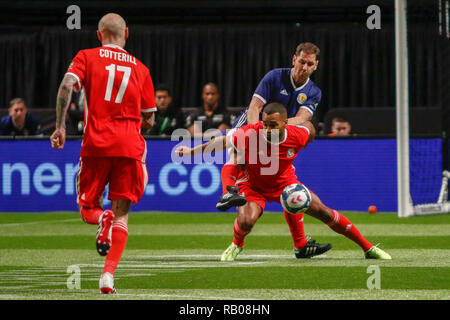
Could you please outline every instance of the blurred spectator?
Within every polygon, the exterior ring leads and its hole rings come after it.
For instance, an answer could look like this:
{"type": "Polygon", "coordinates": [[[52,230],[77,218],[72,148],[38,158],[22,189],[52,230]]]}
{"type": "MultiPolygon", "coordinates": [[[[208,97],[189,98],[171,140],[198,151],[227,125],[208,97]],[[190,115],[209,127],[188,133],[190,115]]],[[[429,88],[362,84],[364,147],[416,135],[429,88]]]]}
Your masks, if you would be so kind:
{"type": "Polygon", "coordinates": [[[347,136],[351,135],[351,126],[350,122],[340,117],[336,117],[332,119],[331,128],[331,133],[327,136],[347,136]]]}
{"type": "Polygon", "coordinates": [[[231,128],[232,124],[231,113],[219,103],[219,94],[217,86],[214,83],[210,82],[203,87],[202,94],[203,106],[201,107],[202,111],[195,115],[189,115],[186,121],[186,126],[189,132],[193,137],[194,133],[203,132],[209,129],[217,129],[221,131],[224,131],[231,128]],[[201,121],[201,128],[196,124],[195,121],[201,121]]]}
{"type": "Polygon", "coordinates": [[[168,87],[164,85],[159,85],[155,90],[155,102],[158,110],[155,115],[155,122],[154,126],[150,129],[144,131],[141,133],[148,135],[160,135],[167,136],[171,135],[174,130],[178,128],[184,128],[184,121],[185,123],[184,115],[180,109],[175,107],[172,103],[172,97],[170,91],[168,87]]]}
{"type": "Polygon", "coordinates": [[[66,132],[67,130],[67,135],[83,135],[84,109],[84,105],[85,101],[84,96],[85,94],[83,89],[78,92],[73,91],[72,98],[70,105],[68,109],[68,120],[67,127],[66,132]]]}
{"type": "Polygon", "coordinates": [[[20,98],[15,98],[10,101],[9,115],[3,117],[0,121],[0,135],[23,136],[37,135],[40,134],[40,123],[38,119],[34,116],[31,113],[27,112],[27,108],[24,99],[20,98]]]}

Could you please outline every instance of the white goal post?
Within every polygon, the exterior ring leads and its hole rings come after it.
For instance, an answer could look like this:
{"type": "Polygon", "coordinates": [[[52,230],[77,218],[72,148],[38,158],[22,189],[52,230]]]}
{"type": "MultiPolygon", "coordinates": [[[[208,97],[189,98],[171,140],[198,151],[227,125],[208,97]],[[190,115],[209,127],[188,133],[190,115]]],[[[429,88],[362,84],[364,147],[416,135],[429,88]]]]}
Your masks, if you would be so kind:
{"type": "Polygon", "coordinates": [[[407,28],[407,22],[406,18],[407,14],[406,0],[395,0],[395,51],[396,73],[396,129],[397,151],[397,185],[398,217],[407,217],[413,214],[412,205],[410,198],[409,139],[409,99],[408,70],[407,28]]]}
{"type": "Polygon", "coordinates": [[[409,130],[409,110],[408,59],[407,36],[407,0],[395,0],[395,28],[396,94],[396,117],[397,165],[398,217],[404,217],[433,214],[450,213],[450,203],[448,200],[448,183],[450,176],[450,171],[444,171],[442,181],[440,192],[436,202],[416,205],[413,204],[410,193],[410,177],[409,130]]]}

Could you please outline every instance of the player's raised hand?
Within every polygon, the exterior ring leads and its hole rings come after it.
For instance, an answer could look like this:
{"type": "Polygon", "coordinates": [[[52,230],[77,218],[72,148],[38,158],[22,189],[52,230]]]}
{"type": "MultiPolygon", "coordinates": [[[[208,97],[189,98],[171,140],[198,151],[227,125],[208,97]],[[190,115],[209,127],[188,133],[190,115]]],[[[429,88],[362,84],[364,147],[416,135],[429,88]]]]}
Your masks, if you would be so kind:
{"type": "Polygon", "coordinates": [[[50,137],[51,144],[52,148],[57,149],[63,149],[65,143],[66,137],[66,133],[65,129],[61,128],[57,128],[50,137]]]}
{"type": "Polygon", "coordinates": [[[185,146],[180,146],[175,150],[175,154],[181,156],[190,156],[192,153],[192,148],[185,146]]]}

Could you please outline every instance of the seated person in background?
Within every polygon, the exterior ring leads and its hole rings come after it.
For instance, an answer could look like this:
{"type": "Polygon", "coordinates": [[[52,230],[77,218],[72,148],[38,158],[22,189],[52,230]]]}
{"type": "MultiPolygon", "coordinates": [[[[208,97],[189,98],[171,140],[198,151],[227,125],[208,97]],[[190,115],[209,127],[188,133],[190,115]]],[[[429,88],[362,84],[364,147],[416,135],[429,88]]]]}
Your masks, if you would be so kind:
{"type": "Polygon", "coordinates": [[[159,85],[155,90],[155,102],[158,110],[155,114],[155,123],[151,129],[143,130],[141,132],[146,135],[155,135],[170,136],[175,129],[180,128],[184,128],[184,121],[185,123],[184,115],[180,109],[171,104],[172,98],[168,87],[164,85],[159,85]]]}
{"type": "Polygon", "coordinates": [[[84,95],[84,90],[82,89],[81,91],[77,92],[74,91],[72,95],[72,100],[69,107],[68,111],[68,116],[67,135],[83,135],[84,109],[84,102],[85,104],[84,95]]]}
{"type": "Polygon", "coordinates": [[[210,82],[205,85],[204,86],[202,91],[203,109],[199,114],[187,116],[186,126],[191,136],[197,135],[201,132],[203,133],[209,129],[217,129],[220,131],[224,131],[231,128],[232,124],[230,112],[224,107],[219,104],[219,94],[217,86],[214,83],[210,82]],[[194,122],[196,121],[201,121],[201,128],[194,122]]]}
{"type": "Polygon", "coordinates": [[[24,99],[20,98],[15,98],[10,101],[9,115],[3,117],[0,121],[0,135],[23,136],[37,135],[40,134],[40,123],[38,119],[28,112],[24,99]]]}
{"type": "Polygon", "coordinates": [[[350,122],[340,117],[336,117],[332,119],[331,132],[331,133],[327,135],[331,137],[340,136],[350,136],[351,134],[351,126],[350,122]]]}

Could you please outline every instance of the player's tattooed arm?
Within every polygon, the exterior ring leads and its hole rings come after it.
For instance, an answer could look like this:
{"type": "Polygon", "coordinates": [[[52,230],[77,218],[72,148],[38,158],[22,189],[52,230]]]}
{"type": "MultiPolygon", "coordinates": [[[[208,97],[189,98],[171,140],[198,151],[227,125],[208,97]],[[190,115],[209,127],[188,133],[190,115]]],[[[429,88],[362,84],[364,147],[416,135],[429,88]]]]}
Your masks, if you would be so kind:
{"type": "Polygon", "coordinates": [[[63,79],[61,83],[57,94],[56,109],[56,129],[65,129],[65,120],[68,107],[71,100],[73,89],[77,81],[75,77],[69,74],[66,74],[63,79]]]}
{"type": "Polygon", "coordinates": [[[312,117],[312,113],[306,109],[304,108],[300,108],[297,113],[296,116],[288,119],[288,124],[291,125],[301,125],[307,121],[311,121],[312,117]]]}
{"type": "Polygon", "coordinates": [[[254,95],[250,103],[247,113],[247,123],[251,124],[255,124],[259,122],[259,116],[262,109],[264,105],[264,102],[259,98],[255,96],[254,95]]]}
{"type": "Polygon", "coordinates": [[[75,77],[69,74],[66,74],[63,79],[60,85],[57,96],[56,107],[56,127],[54,132],[50,137],[52,148],[57,149],[63,149],[65,142],[66,138],[65,127],[65,121],[66,113],[70,103],[74,86],[77,81],[75,77]]]}

